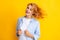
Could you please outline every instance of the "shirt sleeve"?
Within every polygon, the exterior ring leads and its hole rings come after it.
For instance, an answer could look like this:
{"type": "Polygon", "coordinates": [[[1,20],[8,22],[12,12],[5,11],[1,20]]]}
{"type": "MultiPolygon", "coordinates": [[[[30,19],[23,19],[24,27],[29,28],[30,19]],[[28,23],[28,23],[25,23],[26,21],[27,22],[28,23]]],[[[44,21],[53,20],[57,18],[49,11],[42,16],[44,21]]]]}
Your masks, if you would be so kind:
{"type": "Polygon", "coordinates": [[[37,40],[39,38],[40,34],[40,23],[38,21],[34,34],[33,33],[34,38],[32,39],[37,40]]]}
{"type": "Polygon", "coordinates": [[[17,20],[16,32],[16,36],[18,37],[19,35],[17,33],[18,29],[19,31],[20,25],[20,19],[17,20]]]}

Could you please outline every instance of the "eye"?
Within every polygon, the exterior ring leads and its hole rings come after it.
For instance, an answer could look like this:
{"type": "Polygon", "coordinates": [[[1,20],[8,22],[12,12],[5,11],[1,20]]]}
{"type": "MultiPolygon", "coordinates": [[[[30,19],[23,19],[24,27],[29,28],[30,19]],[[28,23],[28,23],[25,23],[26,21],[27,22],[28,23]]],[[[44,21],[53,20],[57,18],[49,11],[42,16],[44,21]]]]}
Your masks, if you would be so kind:
{"type": "Polygon", "coordinates": [[[29,7],[26,8],[29,9],[29,7]]]}

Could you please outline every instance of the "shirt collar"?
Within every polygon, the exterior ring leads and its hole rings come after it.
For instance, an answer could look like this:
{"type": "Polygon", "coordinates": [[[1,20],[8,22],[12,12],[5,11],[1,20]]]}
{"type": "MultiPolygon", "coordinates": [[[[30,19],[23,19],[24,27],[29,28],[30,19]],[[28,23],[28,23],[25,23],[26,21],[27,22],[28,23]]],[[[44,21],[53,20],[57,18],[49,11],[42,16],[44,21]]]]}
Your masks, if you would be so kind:
{"type": "MultiPolygon", "coordinates": [[[[34,18],[31,18],[30,24],[32,21],[33,23],[34,18]]],[[[23,19],[25,16],[22,17],[22,18],[23,19]]]]}

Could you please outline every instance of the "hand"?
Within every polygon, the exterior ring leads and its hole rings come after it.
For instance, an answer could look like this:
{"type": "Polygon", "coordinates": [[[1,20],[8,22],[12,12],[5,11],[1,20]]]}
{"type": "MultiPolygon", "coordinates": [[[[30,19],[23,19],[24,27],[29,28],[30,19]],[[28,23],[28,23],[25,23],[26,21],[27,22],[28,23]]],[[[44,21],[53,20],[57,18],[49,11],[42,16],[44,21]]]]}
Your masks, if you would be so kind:
{"type": "Polygon", "coordinates": [[[18,30],[17,34],[20,35],[22,34],[22,31],[20,30],[18,30]]]}
{"type": "Polygon", "coordinates": [[[24,31],[26,36],[33,38],[34,38],[32,34],[29,34],[31,33],[27,30],[24,31]]]}

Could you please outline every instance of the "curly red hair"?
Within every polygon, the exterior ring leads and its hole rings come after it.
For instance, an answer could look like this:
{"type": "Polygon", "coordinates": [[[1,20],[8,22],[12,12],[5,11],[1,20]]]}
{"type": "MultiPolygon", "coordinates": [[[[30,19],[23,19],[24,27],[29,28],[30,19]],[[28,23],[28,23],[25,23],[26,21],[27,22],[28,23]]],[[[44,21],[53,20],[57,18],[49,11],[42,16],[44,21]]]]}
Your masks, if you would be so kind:
{"type": "Polygon", "coordinates": [[[27,6],[31,5],[33,8],[33,16],[36,18],[44,18],[43,15],[41,8],[37,7],[39,6],[34,3],[29,3],[27,6]]]}

